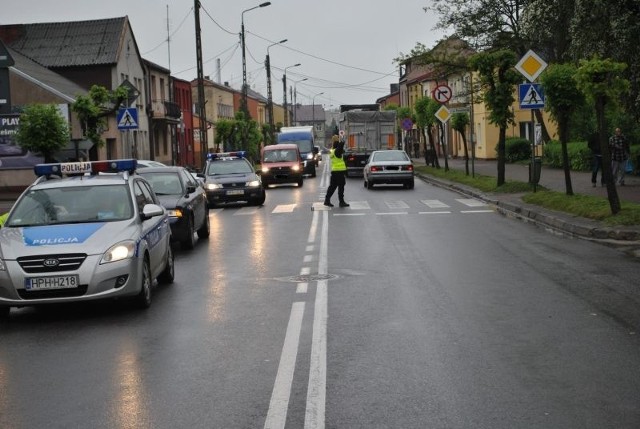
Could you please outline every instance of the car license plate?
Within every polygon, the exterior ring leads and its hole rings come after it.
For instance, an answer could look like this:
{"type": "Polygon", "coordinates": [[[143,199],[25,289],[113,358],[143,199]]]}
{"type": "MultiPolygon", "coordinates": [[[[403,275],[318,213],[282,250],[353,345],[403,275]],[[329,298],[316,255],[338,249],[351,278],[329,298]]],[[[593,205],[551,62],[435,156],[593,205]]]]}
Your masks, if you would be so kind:
{"type": "Polygon", "coordinates": [[[228,195],[242,195],[244,194],[244,190],[229,190],[225,193],[228,195]]]}
{"type": "Polygon", "coordinates": [[[62,276],[34,277],[25,279],[25,290],[38,290],[61,289],[77,288],[79,285],[79,275],[64,275],[62,276]]]}

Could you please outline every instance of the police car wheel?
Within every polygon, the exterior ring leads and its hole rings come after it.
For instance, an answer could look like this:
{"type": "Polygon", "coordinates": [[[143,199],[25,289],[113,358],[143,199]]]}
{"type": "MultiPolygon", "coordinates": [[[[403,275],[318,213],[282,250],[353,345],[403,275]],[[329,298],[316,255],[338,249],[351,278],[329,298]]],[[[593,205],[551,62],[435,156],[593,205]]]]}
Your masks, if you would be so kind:
{"type": "Polygon", "coordinates": [[[175,274],[174,256],[173,249],[169,246],[167,254],[167,259],[166,263],[165,268],[162,272],[158,277],[158,282],[164,284],[169,284],[173,283],[175,274]]]}
{"type": "Polygon", "coordinates": [[[143,264],[141,283],[141,289],[139,293],[136,298],[136,304],[141,308],[150,308],[152,298],[151,295],[152,280],[151,278],[150,269],[148,260],[145,257],[143,264]]]}
{"type": "Polygon", "coordinates": [[[208,209],[205,214],[205,219],[203,224],[199,230],[197,231],[198,237],[203,239],[208,238],[210,234],[210,229],[209,216],[208,209]]]}

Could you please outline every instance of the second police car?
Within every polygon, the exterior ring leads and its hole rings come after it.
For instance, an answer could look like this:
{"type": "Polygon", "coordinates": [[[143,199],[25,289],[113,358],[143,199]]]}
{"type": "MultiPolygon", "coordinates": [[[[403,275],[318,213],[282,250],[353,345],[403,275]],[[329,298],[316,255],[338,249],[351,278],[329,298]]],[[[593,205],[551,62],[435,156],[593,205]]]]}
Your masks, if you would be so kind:
{"type": "Polygon", "coordinates": [[[214,153],[208,154],[204,170],[201,176],[205,181],[205,188],[210,208],[225,203],[232,203],[245,202],[251,205],[261,206],[264,202],[266,197],[265,189],[252,164],[247,159],[247,153],[243,151],[234,151],[236,152],[214,153]]]}
{"type": "Polygon", "coordinates": [[[143,308],[150,306],[154,278],[161,283],[172,283],[174,278],[174,256],[170,243],[171,234],[167,214],[146,180],[135,173],[136,160],[112,161],[63,163],[37,165],[34,169],[39,178],[23,192],[12,208],[5,224],[0,230],[0,316],[8,316],[11,307],[15,307],[116,298],[132,298],[143,308]]]}

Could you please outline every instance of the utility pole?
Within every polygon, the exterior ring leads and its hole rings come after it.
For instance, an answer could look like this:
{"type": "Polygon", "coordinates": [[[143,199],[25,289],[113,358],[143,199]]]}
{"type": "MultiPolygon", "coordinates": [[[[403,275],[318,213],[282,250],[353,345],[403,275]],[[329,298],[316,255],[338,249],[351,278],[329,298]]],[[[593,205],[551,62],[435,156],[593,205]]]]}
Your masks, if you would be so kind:
{"type": "Polygon", "coordinates": [[[205,104],[204,81],[202,54],[200,19],[200,0],[194,0],[194,14],[195,20],[196,42],[197,77],[198,107],[199,124],[200,134],[201,158],[202,167],[206,164],[207,141],[207,136],[206,117],[205,104]]]}

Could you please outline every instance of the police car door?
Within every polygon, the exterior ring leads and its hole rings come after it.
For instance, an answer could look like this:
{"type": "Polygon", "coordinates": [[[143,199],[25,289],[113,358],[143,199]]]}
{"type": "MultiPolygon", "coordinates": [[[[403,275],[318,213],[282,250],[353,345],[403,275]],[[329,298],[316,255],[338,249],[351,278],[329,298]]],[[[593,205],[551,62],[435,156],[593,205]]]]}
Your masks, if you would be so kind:
{"type": "MultiPolygon", "coordinates": [[[[159,274],[162,267],[163,259],[167,252],[169,244],[169,227],[166,214],[148,219],[142,221],[142,238],[146,240],[150,258],[150,268],[154,278],[159,274]]],[[[141,180],[136,180],[135,187],[136,199],[140,213],[145,204],[155,204],[160,205],[147,183],[141,180]]]]}

